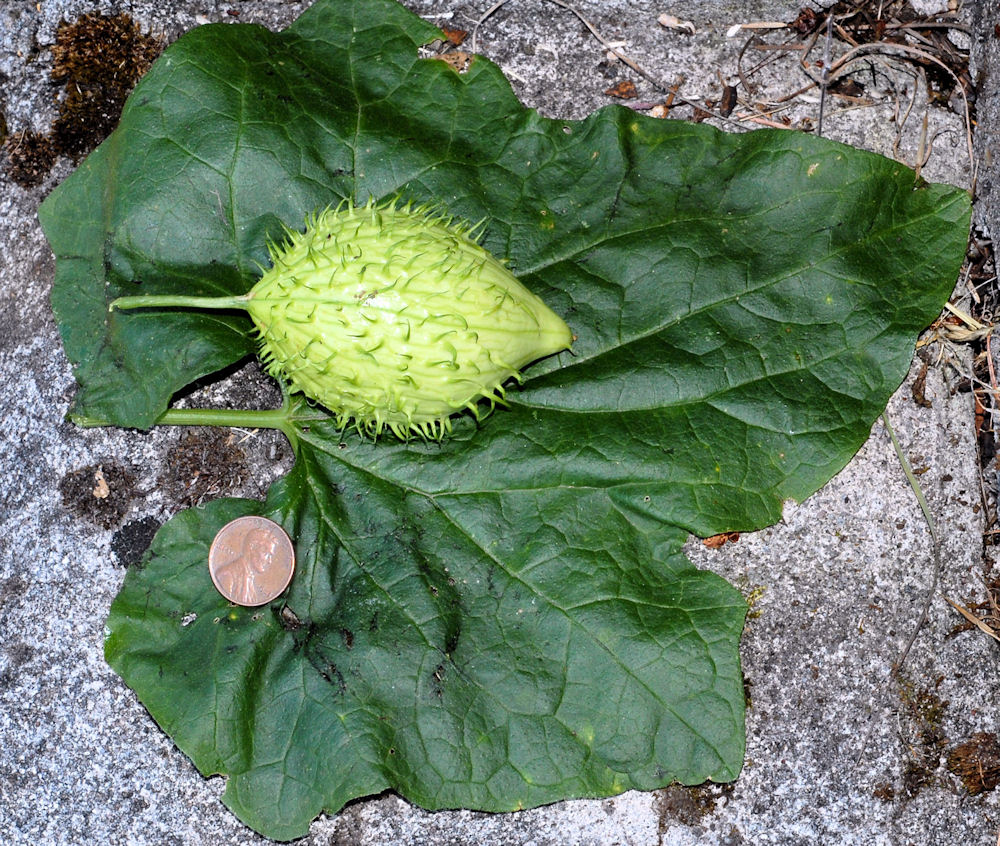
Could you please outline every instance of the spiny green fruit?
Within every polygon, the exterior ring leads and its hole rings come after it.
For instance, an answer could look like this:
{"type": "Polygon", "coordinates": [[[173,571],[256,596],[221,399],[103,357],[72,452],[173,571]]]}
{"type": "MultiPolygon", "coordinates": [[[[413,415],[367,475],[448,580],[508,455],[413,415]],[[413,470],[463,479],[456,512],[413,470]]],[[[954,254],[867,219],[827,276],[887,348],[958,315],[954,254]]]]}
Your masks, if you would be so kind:
{"type": "Polygon", "coordinates": [[[262,358],[269,372],[332,411],[342,427],[351,423],[368,434],[377,435],[387,428],[403,439],[414,433],[439,440],[451,428],[450,416],[466,409],[478,418],[504,398],[504,384],[533,361],[569,348],[574,337],[565,323],[474,240],[474,229],[425,208],[372,203],[359,207],[346,203],[309,218],[304,232],[287,230],[285,243],[270,246],[271,266],[246,296],[227,298],[148,296],[119,298],[111,308],[170,305],[246,309],[259,331],[262,358]]]}

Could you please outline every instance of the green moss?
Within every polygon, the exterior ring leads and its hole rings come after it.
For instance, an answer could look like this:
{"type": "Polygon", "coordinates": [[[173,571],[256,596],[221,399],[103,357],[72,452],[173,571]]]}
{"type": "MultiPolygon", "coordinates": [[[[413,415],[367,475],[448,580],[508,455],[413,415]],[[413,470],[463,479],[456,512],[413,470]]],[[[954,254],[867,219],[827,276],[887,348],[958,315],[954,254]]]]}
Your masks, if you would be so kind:
{"type": "Polygon", "coordinates": [[[908,796],[913,796],[922,788],[933,782],[941,754],[947,742],[942,726],[948,703],[930,690],[918,686],[909,679],[901,678],[899,682],[899,695],[901,706],[901,716],[909,727],[909,736],[907,746],[910,754],[903,771],[903,791],[908,796]]]}
{"type": "Polygon", "coordinates": [[[747,615],[747,619],[751,620],[759,618],[762,612],[758,605],[767,589],[764,585],[755,585],[744,595],[749,609],[747,615]]]}

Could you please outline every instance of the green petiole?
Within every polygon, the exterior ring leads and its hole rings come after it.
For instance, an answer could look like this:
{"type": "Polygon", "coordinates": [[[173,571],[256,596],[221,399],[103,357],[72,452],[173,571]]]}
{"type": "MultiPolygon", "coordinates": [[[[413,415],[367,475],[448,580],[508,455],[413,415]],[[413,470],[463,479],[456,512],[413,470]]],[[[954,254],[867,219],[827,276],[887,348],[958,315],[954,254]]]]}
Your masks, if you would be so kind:
{"type": "MultiPolygon", "coordinates": [[[[301,397],[292,400],[287,394],[281,408],[262,410],[187,408],[169,408],[155,421],[154,425],[207,426],[252,429],[279,429],[285,436],[296,453],[301,427],[311,421],[329,420],[329,415],[311,408],[301,397]]],[[[82,414],[70,414],[67,419],[83,428],[93,428],[113,425],[109,420],[82,414]]]]}
{"type": "Polygon", "coordinates": [[[114,300],[109,304],[109,311],[137,309],[137,308],[182,307],[201,309],[234,309],[247,310],[250,297],[246,295],[227,297],[206,297],[175,295],[140,295],[120,297],[114,300]]]}

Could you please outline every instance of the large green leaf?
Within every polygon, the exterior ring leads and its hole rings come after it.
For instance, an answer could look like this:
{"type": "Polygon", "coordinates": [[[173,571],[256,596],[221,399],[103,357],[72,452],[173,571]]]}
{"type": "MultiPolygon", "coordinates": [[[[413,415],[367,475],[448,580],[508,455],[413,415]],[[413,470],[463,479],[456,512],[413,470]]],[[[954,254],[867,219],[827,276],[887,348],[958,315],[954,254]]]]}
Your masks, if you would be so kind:
{"type": "Polygon", "coordinates": [[[736,590],[692,566],[679,550],[687,534],[762,527],[779,518],[782,500],[807,496],[848,461],[906,371],[915,339],[950,293],[964,250],[970,204],[963,191],[922,183],[896,162],[792,132],[725,133],[609,107],[580,122],[547,120],[519,105],[497,67],[477,57],[465,75],[416,53],[437,31],[388,0],[320,1],[283,34],[247,26],[203,26],[169,48],[132,95],[117,131],[44,204],[39,215],[58,259],[53,304],[81,386],[75,409],[80,418],[146,428],[156,422],[178,389],[247,355],[254,345],[243,317],[185,311],[107,314],[110,298],[138,292],[232,293],[249,289],[267,258],[266,241],[342,197],[429,200],[470,221],[486,218],[485,241],[578,335],[573,351],[535,365],[506,408],[480,424],[465,418],[443,444],[365,441],[326,422],[283,418],[298,451],[295,467],[263,503],[227,500],[180,514],[161,530],[143,567],[130,572],[108,618],[107,658],[201,771],[230,775],[225,801],[243,820],[275,838],[302,835],[314,814],[388,787],[427,807],[516,808],[572,797],[737,776],[743,756],[743,697],[737,646],[746,605],[736,590]],[[214,534],[229,518],[261,513],[280,521],[295,541],[300,567],[287,596],[262,610],[232,608],[213,590],[204,559],[214,534]]]}
{"type": "Polygon", "coordinates": [[[109,619],[108,657],[165,729],[205,773],[231,773],[224,801],[247,823],[276,838],[296,837],[323,807],[335,810],[352,798],[394,788],[422,806],[509,810],[576,796],[612,795],[630,787],[653,788],[676,778],[689,783],[736,777],[743,750],[742,685],[736,646],[745,609],[741,595],[713,575],[697,571],[679,551],[686,533],[627,512],[606,489],[551,481],[534,489],[512,489],[502,477],[488,487],[457,483],[441,491],[421,486],[418,460],[403,460],[396,472],[374,460],[370,449],[353,444],[340,451],[333,431],[319,430],[302,447],[296,467],[263,504],[228,500],[178,516],[159,534],[144,570],[128,578],[109,619]],[[224,522],[245,513],[262,513],[284,524],[296,540],[299,567],[290,594],[264,611],[230,607],[212,588],[205,564],[207,545],[224,522]]]}

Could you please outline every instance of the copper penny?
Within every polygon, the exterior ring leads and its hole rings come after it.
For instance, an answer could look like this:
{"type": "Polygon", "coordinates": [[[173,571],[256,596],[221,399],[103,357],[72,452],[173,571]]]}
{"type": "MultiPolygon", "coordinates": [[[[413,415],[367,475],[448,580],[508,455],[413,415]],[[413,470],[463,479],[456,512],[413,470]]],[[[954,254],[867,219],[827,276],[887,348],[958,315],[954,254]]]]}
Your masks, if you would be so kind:
{"type": "Polygon", "coordinates": [[[294,573],[295,555],[291,540],[278,524],[264,517],[246,516],[230,521],[217,533],[210,548],[208,562],[212,580],[219,592],[232,603],[244,606],[258,606],[268,603],[285,591],[294,573]]]}

